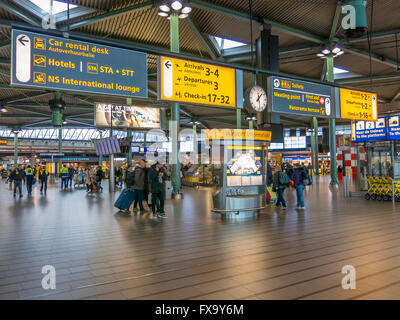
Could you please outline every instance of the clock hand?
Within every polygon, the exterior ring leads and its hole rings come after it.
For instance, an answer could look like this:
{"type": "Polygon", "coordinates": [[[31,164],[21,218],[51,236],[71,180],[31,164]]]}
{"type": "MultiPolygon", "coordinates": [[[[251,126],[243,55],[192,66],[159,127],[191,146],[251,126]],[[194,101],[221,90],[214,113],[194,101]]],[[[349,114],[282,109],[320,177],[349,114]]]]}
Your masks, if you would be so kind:
{"type": "Polygon", "coordinates": [[[261,93],[260,95],[258,95],[257,101],[259,101],[262,95],[261,93]]]}

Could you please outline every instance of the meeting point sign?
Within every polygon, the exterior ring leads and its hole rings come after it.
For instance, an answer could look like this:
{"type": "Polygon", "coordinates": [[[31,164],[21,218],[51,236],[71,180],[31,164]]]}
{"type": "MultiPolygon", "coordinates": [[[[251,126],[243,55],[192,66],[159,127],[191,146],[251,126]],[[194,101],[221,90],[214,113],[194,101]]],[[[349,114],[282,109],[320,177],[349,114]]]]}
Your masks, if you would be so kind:
{"type": "Polygon", "coordinates": [[[18,86],[92,93],[143,98],[147,98],[147,55],[144,53],[88,42],[79,41],[45,34],[12,29],[12,64],[11,85],[18,86]]]}

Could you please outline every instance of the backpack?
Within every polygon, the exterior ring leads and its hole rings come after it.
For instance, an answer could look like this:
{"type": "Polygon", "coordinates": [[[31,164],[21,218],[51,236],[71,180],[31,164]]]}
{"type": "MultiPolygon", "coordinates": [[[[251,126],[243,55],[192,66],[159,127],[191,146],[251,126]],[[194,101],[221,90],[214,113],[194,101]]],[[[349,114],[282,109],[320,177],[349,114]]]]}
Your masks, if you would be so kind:
{"type": "Polygon", "coordinates": [[[128,188],[133,186],[135,183],[135,171],[132,171],[127,173],[125,181],[128,188]]]}
{"type": "Polygon", "coordinates": [[[283,172],[279,172],[279,174],[278,178],[279,184],[284,185],[288,185],[290,182],[290,180],[287,174],[283,172]]]}

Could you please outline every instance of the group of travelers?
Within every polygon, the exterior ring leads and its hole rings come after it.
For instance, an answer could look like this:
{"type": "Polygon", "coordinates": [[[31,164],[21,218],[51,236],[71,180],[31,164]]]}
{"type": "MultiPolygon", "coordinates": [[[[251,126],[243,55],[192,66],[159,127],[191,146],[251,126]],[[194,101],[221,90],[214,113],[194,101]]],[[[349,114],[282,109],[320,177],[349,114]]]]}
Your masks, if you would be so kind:
{"type": "MultiPolygon", "coordinates": [[[[165,182],[168,178],[168,170],[166,165],[162,165],[159,163],[154,164],[150,167],[147,167],[147,161],[142,159],[134,166],[129,166],[125,173],[125,180],[126,188],[132,192],[133,211],[137,211],[137,205],[139,205],[140,213],[144,213],[148,212],[144,207],[144,203],[146,203],[147,207],[152,212],[154,217],[166,218],[164,209],[165,189],[165,182]],[[149,204],[149,195],[151,192],[151,201],[149,204]]],[[[123,210],[125,213],[129,213],[129,206],[123,210]]]]}
{"type": "Polygon", "coordinates": [[[9,170],[9,174],[7,180],[11,189],[14,182],[13,195],[15,198],[18,190],[19,197],[23,197],[22,189],[22,185],[25,184],[26,186],[28,196],[31,196],[33,187],[36,183],[36,176],[38,177],[41,184],[40,193],[45,195],[47,192],[47,184],[49,173],[47,169],[43,166],[41,166],[37,169],[29,165],[25,167],[21,166],[17,166],[15,169],[9,170]]]}
{"type": "Polygon", "coordinates": [[[267,186],[272,186],[272,191],[277,193],[277,197],[275,205],[278,208],[283,207],[281,208],[285,210],[287,207],[287,203],[284,197],[284,193],[285,189],[291,186],[296,189],[297,209],[302,210],[304,209],[304,197],[303,193],[306,187],[312,184],[312,178],[309,174],[309,170],[302,165],[296,163],[294,167],[289,164],[285,164],[281,166],[277,165],[273,174],[272,168],[268,163],[267,168],[267,186]]]}

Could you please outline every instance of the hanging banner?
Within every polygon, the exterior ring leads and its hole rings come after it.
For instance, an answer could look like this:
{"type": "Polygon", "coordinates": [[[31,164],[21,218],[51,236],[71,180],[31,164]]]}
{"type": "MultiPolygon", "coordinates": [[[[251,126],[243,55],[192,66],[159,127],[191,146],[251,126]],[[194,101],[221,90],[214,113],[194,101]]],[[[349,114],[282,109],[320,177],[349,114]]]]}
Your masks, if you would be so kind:
{"type": "Polygon", "coordinates": [[[372,93],[365,92],[340,88],[340,110],[341,112],[340,117],[344,119],[364,120],[369,121],[378,121],[377,102],[377,95],[372,93]]]}
{"type": "Polygon", "coordinates": [[[15,86],[34,87],[61,90],[132,97],[147,98],[147,55],[144,53],[65,38],[14,29],[12,31],[11,84],[15,86]]]}
{"type": "Polygon", "coordinates": [[[106,103],[95,103],[95,121],[94,125],[97,127],[129,128],[137,129],[148,128],[146,129],[160,128],[160,109],[158,108],[140,107],[106,103]]]}
{"type": "Polygon", "coordinates": [[[190,61],[171,58],[160,56],[158,63],[158,99],[161,100],[188,103],[234,107],[236,106],[236,84],[235,69],[223,67],[190,61]]]}
{"type": "Polygon", "coordinates": [[[308,116],[325,117],[333,117],[332,89],[331,86],[312,83],[310,82],[287,78],[273,76],[268,79],[269,83],[269,100],[271,104],[273,112],[295,114],[308,116]]]}
{"type": "Polygon", "coordinates": [[[383,141],[387,140],[387,136],[386,119],[385,117],[379,117],[378,121],[356,121],[352,124],[351,129],[352,127],[352,133],[351,137],[353,142],[366,142],[379,141],[383,141]]]}

